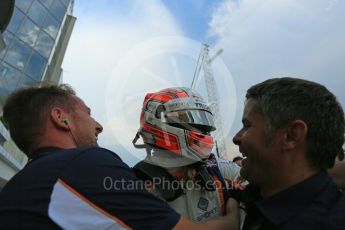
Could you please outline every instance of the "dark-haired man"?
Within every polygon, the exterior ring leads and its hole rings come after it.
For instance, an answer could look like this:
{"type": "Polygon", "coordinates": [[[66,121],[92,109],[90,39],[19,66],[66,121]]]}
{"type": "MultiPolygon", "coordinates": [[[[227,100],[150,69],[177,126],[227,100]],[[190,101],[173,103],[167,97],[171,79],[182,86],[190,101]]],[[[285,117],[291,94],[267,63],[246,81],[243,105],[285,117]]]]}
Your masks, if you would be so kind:
{"type": "Polygon", "coordinates": [[[236,164],[241,167],[243,158],[239,156],[235,156],[237,157],[234,157],[232,161],[236,164]]]}
{"type": "Polygon", "coordinates": [[[251,183],[245,191],[244,196],[247,212],[243,228],[250,229],[343,229],[345,225],[345,196],[338,188],[327,174],[326,170],[332,167],[337,155],[342,157],[343,153],[342,146],[344,142],[344,112],[333,94],[323,86],[314,82],[293,78],[278,78],[268,80],[253,86],[247,92],[245,106],[242,119],[243,127],[233,138],[234,143],[239,146],[239,150],[245,158],[242,162],[241,175],[251,183]]]}
{"type": "Polygon", "coordinates": [[[11,137],[17,145],[30,159],[29,164],[9,181],[0,193],[0,222],[2,227],[6,229],[150,229],[178,229],[217,228],[224,229],[229,227],[238,228],[238,211],[234,199],[228,202],[227,211],[229,215],[212,220],[199,225],[191,222],[182,217],[167,205],[150,194],[140,184],[131,170],[116,154],[106,149],[98,147],[97,140],[98,134],[102,132],[102,126],[91,117],[91,111],[81,99],[75,95],[73,89],[65,85],[36,88],[28,88],[19,90],[10,95],[5,104],[3,112],[4,119],[10,131],[11,137]]]}

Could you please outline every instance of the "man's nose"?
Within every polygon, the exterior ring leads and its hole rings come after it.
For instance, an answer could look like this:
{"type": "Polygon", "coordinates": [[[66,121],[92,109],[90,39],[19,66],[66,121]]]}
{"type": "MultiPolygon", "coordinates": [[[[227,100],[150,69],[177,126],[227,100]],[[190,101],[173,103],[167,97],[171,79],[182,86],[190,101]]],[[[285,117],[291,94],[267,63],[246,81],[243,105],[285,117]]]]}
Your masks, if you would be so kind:
{"type": "Polygon", "coordinates": [[[236,133],[232,140],[235,145],[239,145],[240,144],[240,140],[241,136],[239,131],[238,133],[236,133]]]}
{"type": "Polygon", "coordinates": [[[98,134],[102,132],[103,130],[103,128],[101,124],[97,122],[96,123],[96,130],[98,134]]]}

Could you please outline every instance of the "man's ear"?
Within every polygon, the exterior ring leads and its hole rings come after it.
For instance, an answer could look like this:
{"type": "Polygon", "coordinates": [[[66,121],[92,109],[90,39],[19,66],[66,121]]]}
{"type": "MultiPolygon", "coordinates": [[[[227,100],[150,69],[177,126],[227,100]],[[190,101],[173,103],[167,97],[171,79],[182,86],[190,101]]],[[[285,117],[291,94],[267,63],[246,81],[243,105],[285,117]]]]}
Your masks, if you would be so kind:
{"type": "Polygon", "coordinates": [[[306,123],[302,120],[294,120],[286,127],[284,139],[283,149],[285,150],[289,150],[294,149],[300,146],[305,144],[307,136],[308,131],[308,127],[306,123]]]}
{"type": "Polygon", "coordinates": [[[58,127],[63,129],[68,130],[70,129],[67,121],[67,115],[64,111],[64,110],[58,107],[54,107],[51,111],[50,113],[50,117],[54,125],[58,127]]]}

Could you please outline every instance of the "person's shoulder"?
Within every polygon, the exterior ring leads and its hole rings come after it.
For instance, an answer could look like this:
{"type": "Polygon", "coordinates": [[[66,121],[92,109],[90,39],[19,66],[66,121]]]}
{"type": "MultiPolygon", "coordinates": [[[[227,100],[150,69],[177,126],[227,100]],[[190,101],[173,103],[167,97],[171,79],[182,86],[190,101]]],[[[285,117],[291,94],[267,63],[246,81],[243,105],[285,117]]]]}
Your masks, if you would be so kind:
{"type": "Polygon", "coordinates": [[[345,220],[345,192],[342,190],[338,190],[338,193],[337,200],[334,205],[333,210],[333,212],[341,212],[344,218],[344,222],[345,220]]]}
{"type": "Polygon", "coordinates": [[[231,161],[223,159],[217,159],[218,166],[223,176],[231,180],[237,179],[240,175],[240,168],[238,165],[231,161]]]}
{"type": "Polygon", "coordinates": [[[119,177],[123,177],[132,179],[134,178],[134,174],[127,164],[122,161],[115,153],[107,149],[99,147],[89,147],[85,148],[78,148],[74,150],[72,154],[76,153],[72,160],[67,163],[64,167],[62,173],[60,173],[60,177],[68,184],[75,188],[80,187],[81,181],[87,181],[84,183],[89,184],[91,183],[102,184],[103,179],[109,176],[114,181],[119,179],[119,177]]]}
{"type": "Polygon", "coordinates": [[[324,225],[325,223],[324,229],[343,229],[345,225],[345,193],[342,191],[338,191],[338,195],[335,204],[334,202],[331,208],[327,210],[328,218],[323,217],[325,218],[323,218],[324,225]]]}
{"type": "Polygon", "coordinates": [[[229,160],[223,159],[217,159],[218,165],[221,167],[229,167],[239,169],[241,168],[235,163],[229,160]]]}
{"type": "Polygon", "coordinates": [[[122,162],[121,158],[114,152],[108,149],[100,147],[87,147],[83,148],[77,148],[75,151],[77,156],[76,159],[80,159],[94,161],[98,162],[101,161],[108,161],[112,162],[116,161],[118,162],[122,162]]]}
{"type": "Polygon", "coordinates": [[[109,156],[116,157],[120,159],[118,155],[114,152],[108,149],[96,146],[91,147],[79,148],[80,151],[84,153],[95,154],[104,154],[109,156]]]}

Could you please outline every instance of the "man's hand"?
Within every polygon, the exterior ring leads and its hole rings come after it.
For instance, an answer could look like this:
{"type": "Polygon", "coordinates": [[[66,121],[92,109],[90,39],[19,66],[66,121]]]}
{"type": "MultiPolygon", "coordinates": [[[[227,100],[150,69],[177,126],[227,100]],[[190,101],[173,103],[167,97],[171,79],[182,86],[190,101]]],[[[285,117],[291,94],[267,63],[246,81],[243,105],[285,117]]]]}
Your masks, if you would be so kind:
{"type": "Polygon", "coordinates": [[[239,206],[238,202],[234,199],[233,198],[229,198],[226,204],[226,213],[225,217],[229,219],[230,223],[230,224],[228,227],[228,229],[239,229],[240,223],[240,215],[239,206]]]}

